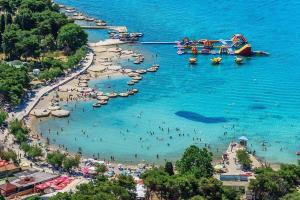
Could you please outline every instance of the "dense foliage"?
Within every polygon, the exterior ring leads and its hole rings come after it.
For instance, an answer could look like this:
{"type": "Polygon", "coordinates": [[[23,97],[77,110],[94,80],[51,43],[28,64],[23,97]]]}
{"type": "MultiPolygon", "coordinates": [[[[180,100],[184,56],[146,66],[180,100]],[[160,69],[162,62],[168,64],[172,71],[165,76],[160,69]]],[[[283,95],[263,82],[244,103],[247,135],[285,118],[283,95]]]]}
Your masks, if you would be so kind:
{"type": "Polygon", "coordinates": [[[6,151],[0,151],[0,158],[7,161],[14,161],[12,162],[17,163],[17,154],[12,150],[8,150],[6,151]]]}
{"type": "Polygon", "coordinates": [[[63,69],[72,67],[78,63],[83,56],[83,48],[78,52],[76,51],[86,44],[87,40],[87,34],[83,31],[81,27],[68,20],[66,16],[60,13],[57,5],[53,4],[51,0],[0,0],[0,53],[4,53],[4,59],[8,61],[19,60],[25,61],[31,66],[27,70],[23,69],[16,69],[15,67],[6,65],[0,65],[0,94],[3,94],[7,101],[15,105],[19,103],[24,92],[24,88],[28,88],[29,79],[28,74],[32,68],[39,68],[42,72],[40,76],[41,79],[50,80],[63,75],[63,69]],[[70,57],[66,62],[59,60],[53,61],[46,67],[42,64],[45,58],[54,59],[52,53],[61,51],[70,57]]]}
{"type": "Polygon", "coordinates": [[[197,178],[204,177],[211,177],[213,174],[213,166],[211,165],[212,159],[212,153],[207,150],[206,148],[200,149],[196,146],[192,145],[185,151],[181,159],[182,160],[177,161],[176,164],[176,169],[177,169],[179,173],[184,174],[191,173],[197,177],[197,178]]]}
{"type": "Polygon", "coordinates": [[[8,116],[6,112],[1,109],[0,110],[0,126],[3,124],[7,117],[8,116]]]}
{"type": "Polygon", "coordinates": [[[287,196],[293,196],[296,194],[288,194],[295,191],[300,184],[300,163],[297,165],[289,164],[282,165],[278,171],[275,171],[270,168],[261,168],[256,170],[256,179],[251,180],[249,188],[253,193],[257,199],[264,200],[277,200],[283,197],[287,200],[287,196]]]}
{"type": "Polygon", "coordinates": [[[11,102],[12,104],[16,105],[20,103],[20,99],[22,96],[24,92],[24,88],[28,87],[30,79],[25,69],[23,68],[16,68],[13,66],[6,64],[0,64],[0,94],[3,94],[7,101],[11,102]]]}
{"type": "Polygon", "coordinates": [[[242,165],[243,169],[249,170],[251,167],[252,162],[249,155],[246,150],[241,149],[236,152],[237,158],[240,164],[242,165]]]}
{"type": "Polygon", "coordinates": [[[129,176],[119,175],[115,180],[109,180],[105,177],[103,175],[99,175],[96,180],[87,184],[82,184],[77,187],[78,191],[74,194],[63,193],[59,193],[53,197],[50,198],[50,200],[97,200],[95,199],[104,200],[135,200],[135,194],[134,192],[135,188],[135,184],[133,178],[129,176]]]}
{"type": "Polygon", "coordinates": [[[55,152],[51,153],[48,153],[47,156],[47,162],[52,165],[59,167],[61,167],[64,159],[65,157],[66,156],[58,151],[55,152]]]}
{"type": "Polygon", "coordinates": [[[28,134],[29,130],[27,128],[23,127],[22,122],[16,119],[11,122],[10,123],[9,127],[10,129],[10,133],[14,135],[17,142],[21,145],[21,149],[25,152],[28,157],[34,159],[38,157],[43,155],[42,150],[41,148],[35,145],[32,146],[28,144],[28,134]]]}
{"type": "Polygon", "coordinates": [[[148,189],[151,194],[155,193],[159,197],[163,199],[173,200],[182,199],[209,199],[213,200],[230,199],[239,199],[239,195],[236,191],[223,187],[222,182],[212,177],[213,169],[211,164],[212,154],[205,149],[200,149],[194,145],[185,150],[181,159],[176,162],[176,169],[178,173],[172,173],[172,165],[168,161],[164,168],[154,168],[145,172],[142,176],[148,189]]]}
{"type": "Polygon", "coordinates": [[[68,157],[64,158],[63,163],[63,168],[67,170],[71,170],[74,167],[78,167],[80,163],[80,156],[76,156],[74,157],[68,157]]]}

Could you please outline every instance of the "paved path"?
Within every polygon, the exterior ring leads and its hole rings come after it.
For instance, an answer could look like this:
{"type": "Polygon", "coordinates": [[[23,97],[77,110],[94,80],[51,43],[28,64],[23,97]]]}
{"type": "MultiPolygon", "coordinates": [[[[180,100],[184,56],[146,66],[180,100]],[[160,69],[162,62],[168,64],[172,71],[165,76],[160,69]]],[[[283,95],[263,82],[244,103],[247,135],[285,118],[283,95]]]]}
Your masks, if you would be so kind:
{"type": "MultiPolygon", "coordinates": [[[[67,76],[56,84],[44,87],[37,91],[37,93],[35,97],[29,101],[23,110],[19,112],[13,113],[9,113],[9,117],[7,121],[10,121],[16,118],[20,120],[21,120],[28,115],[35,106],[44,95],[44,94],[48,93],[52,91],[58,87],[68,82],[87,70],[92,64],[93,63],[94,55],[92,52],[89,52],[86,57],[85,61],[83,61],[82,66],[78,71],[67,76]]],[[[4,147],[9,149],[13,149],[17,154],[21,161],[21,163],[25,163],[32,164],[33,168],[37,169],[42,170],[42,169],[35,165],[35,164],[24,157],[24,151],[20,149],[20,146],[14,142],[15,138],[12,134],[9,134],[9,130],[7,129],[2,130],[4,131],[0,131],[0,143],[3,143],[4,147]]],[[[44,170],[50,172],[51,170],[45,168],[44,170]]]]}
{"type": "Polygon", "coordinates": [[[83,65],[81,69],[78,71],[64,78],[64,79],[53,85],[48,86],[44,87],[38,91],[35,97],[29,101],[25,108],[21,111],[16,113],[14,113],[14,118],[21,120],[30,113],[32,109],[36,106],[39,101],[45,94],[50,92],[62,85],[68,82],[87,70],[92,64],[94,56],[95,55],[91,52],[87,54],[86,59],[83,63],[82,65],[83,65]]]}

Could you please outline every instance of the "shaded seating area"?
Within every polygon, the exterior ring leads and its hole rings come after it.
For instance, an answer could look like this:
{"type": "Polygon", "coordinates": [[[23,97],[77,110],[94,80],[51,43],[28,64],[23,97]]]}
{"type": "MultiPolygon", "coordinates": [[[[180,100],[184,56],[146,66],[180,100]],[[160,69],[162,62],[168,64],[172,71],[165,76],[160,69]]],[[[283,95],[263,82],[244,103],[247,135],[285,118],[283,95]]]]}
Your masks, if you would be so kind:
{"type": "Polygon", "coordinates": [[[40,191],[44,191],[45,189],[52,188],[56,190],[60,190],[64,189],[67,185],[71,183],[73,181],[67,176],[62,176],[57,178],[56,178],[52,180],[45,182],[35,186],[35,190],[40,191]]]}

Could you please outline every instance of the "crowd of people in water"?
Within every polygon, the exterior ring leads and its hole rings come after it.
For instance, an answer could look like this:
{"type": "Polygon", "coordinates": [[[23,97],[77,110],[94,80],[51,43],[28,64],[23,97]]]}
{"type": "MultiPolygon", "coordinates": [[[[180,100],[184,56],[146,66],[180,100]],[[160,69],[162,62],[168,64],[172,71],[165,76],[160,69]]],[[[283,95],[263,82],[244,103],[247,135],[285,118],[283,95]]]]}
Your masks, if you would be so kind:
{"type": "MultiPolygon", "coordinates": [[[[149,151],[156,145],[161,145],[163,144],[170,148],[178,142],[183,140],[188,141],[192,144],[196,144],[204,147],[212,151],[220,154],[226,149],[226,145],[222,146],[211,145],[210,143],[206,142],[207,135],[206,135],[201,131],[195,128],[193,131],[186,131],[180,127],[168,126],[165,121],[162,121],[157,124],[157,128],[154,130],[145,130],[145,134],[134,135],[135,139],[132,139],[132,137],[139,125],[138,121],[132,129],[118,130],[119,134],[119,139],[128,140],[136,140],[135,143],[142,149],[149,151]]],[[[100,134],[97,136],[92,132],[91,134],[88,130],[82,129],[79,134],[75,134],[72,136],[73,144],[75,143],[78,148],[84,153],[88,153],[83,151],[80,146],[83,142],[88,140],[92,142],[102,143],[104,144],[110,141],[106,141],[105,137],[100,134]]],[[[64,144],[60,144],[58,139],[61,134],[63,134],[66,127],[58,127],[54,129],[48,129],[48,133],[44,134],[47,138],[47,142],[56,144],[60,148],[68,151],[68,146],[64,144]]],[[[238,128],[238,124],[224,125],[224,133],[218,139],[223,141],[225,140],[229,142],[235,139],[236,135],[239,131],[238,128]]],[[[92,153],[93,158],[98,159],[106,159],[111,161],[115,161],[117,159],[116,155],[101,155],[101,153],[96,151],[97,152],[92,153]]],[[[76,110],[80,112],[86,112],[85,108],[80,106],[75,103],[71,109],[76,110]]],[[[137,152],[132,154],[133,161],[141,158],[137,152]]],[[[137,119],[143,119],[143,111],[141,111],[135,115],[137,119]]],[[[267,151],[268,144],[264,141],[261,146],[262,146],[262,150],[267,151]]],[[[71,126],[73,120],[67,117],[66,120],[67,126],[71,126]]],[[[157,159],[163,159],[163,156],[158,153],[153,155],[157,159]]],[[[227,144],[223,142],[219,144],[227,144]]],[[[252,151],[256,152],[255,150],[252,151]]]]}

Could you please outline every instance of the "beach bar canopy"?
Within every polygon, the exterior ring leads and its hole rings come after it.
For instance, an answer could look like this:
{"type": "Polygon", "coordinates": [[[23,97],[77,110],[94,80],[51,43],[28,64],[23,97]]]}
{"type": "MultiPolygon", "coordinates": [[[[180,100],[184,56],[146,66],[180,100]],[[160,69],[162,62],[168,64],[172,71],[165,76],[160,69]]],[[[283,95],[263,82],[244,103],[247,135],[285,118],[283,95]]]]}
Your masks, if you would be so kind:
{"type": "Polygon", "coordinates": [[[247,144],[248,138],[245,136],[241,136],[240,138],[239,136],[240,143],[241,145],[246,146],[247,146],[247,144]]]}
{"type": "Polygon", "coordinates": [[[240,139],[238,140],[243,141],[248,141],[248,138],[246,136],[242,136],[238,138],[240,139]]]}

